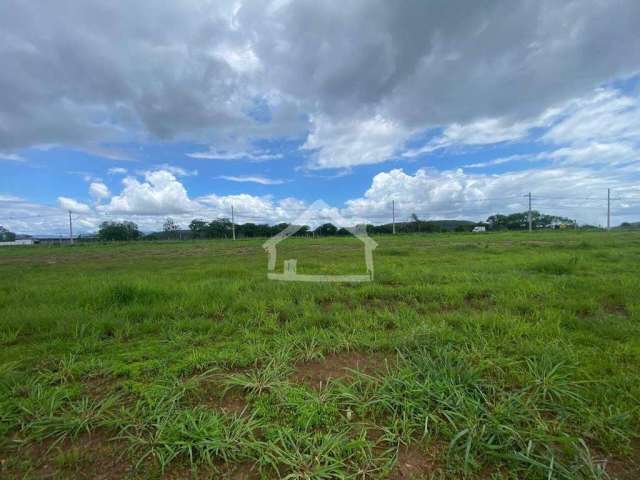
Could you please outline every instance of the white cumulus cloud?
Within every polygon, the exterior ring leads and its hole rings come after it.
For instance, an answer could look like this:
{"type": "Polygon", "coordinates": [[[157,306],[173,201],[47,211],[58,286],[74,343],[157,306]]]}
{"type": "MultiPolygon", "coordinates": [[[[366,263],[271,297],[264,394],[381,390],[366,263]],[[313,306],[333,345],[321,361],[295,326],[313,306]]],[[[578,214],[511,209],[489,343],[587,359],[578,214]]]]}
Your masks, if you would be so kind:
{"type": "Polygon", "coordinates": [[[88,205],[71,198],[62,196],[58,198],[58,203],[62,209],[70,211],[74,213],[90,213],[92,208],[88,205]]]}
{"type": "Polygon", "coordinates": [[[104,183],[95,181],[89,185],[89,193],[92,197],[98,201],[108,198],[110,196],[110,192],[108,188],[104,183]]]}
{"type": "Polygon", "coordinates": [[[311,169],[334,168],[346,168],[359,165],[380,163],[389,160],[409,135],[408,131],[399,124],[380,115],[376,115],[370,118],[351,120],[337,121],[324,117],[317,117],[312,119],[312,128],[307,139],[302,148],[306,150],[314,151],[311,160],[307,166],[311,169]]]}
{"type": "Polygon", "coordinates": [[[182,183],[178,181],[174,174],[165,170],[146,172],[142,181],[130,176],[123,179],[123,189],[121,193],[112,197],[109,203],[99,209],[104,212],[156,215],[172,214],[191,211],[197,209],[198,205],[189,198],[186,190],[182,183]]]}
{"type": "Polygon", "coordinates": [[[569,166],[559,166],[551,168],[537,169],[499,174],[470,174],[462,170],[440,171],[421,168],[411,175],[398,168],[377,174],[363,196],[346,202],[345,215],[369,217],[373,222],[391,221],[391,202],[395,201],[396,219],[407,220],[413,212],[425,219],[458,218],[481,220],[492,214],[524,211],[527,207],[526,193],[533,192],[533,207],[546,213],[564,215],[594,224],[603,223],[606,213],[606,190],[615,184],[617,191],[613,194],[636,198],[625,207],[621,201],[614,204],[614,220],[621,221],[632,219],[640,214],[640,173],[614,169],[601,172],[597,175],[589,168],[569,166]]]}

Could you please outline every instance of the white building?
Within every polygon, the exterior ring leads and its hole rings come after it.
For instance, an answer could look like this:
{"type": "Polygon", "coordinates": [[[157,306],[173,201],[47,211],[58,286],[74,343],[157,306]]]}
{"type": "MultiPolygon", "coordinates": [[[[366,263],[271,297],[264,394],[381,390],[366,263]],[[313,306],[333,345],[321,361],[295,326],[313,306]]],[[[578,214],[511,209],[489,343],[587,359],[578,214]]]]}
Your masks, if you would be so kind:
{"type": "Polygon", "coordinates": [[[21,239],[23,240],[18,240],[7,242],[0,242],[0,246],[13,246],[28,245],[32,245],[35,243],[33,239],[21,239]]]}

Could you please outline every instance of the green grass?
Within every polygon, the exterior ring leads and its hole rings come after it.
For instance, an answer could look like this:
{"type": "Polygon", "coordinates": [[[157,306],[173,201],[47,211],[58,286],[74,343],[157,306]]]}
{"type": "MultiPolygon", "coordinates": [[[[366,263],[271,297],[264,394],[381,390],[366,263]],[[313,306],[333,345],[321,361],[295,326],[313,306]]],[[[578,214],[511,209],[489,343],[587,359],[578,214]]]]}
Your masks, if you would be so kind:
{"type": "MultiPolygon", "coordinates": [[[[67,478],[87,471],[120,478],[183,478],[200,475],[221,479],[239,469],[259,478],[396,478],[407,451],[416,452],[428,460],[415,474],[425,478],[563,479],[636,478],[640,477],[640,236],[633,232],[537,232],[476,235],[452,234],[376,237],[375,282],[362,284],[277,283],[266,279],[266,254],[257,240],[3,248],[0,255],[0,478],[67,478]],[[327,377],[318,386],[295,376],[302,365],[327,377]],[[374,366],[359,369],[356,360],[369,358],[374,366]],[[328,374],[339,365],[343,376],[328,374]]],[[[328,238],[319,240],[289,239],[279,248],[278,269],[284,259],[297,258],[299,273],[347,274],[365,272],[362,250],[355,238],[328,238]]]]}

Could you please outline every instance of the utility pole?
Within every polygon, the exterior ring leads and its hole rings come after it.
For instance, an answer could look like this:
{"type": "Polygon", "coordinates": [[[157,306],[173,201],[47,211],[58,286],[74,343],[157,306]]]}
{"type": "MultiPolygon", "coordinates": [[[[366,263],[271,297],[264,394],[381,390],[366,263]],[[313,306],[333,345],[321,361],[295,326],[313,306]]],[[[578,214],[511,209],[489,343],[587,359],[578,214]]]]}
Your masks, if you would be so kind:
{"type": "Polygon", "coordinates": [[[72,217],[70,209],[68,212],[69,218],[69,240],[70,244],[72,244],[74,243],[73,238],[72,221],[72,217]]]}
{"type": "Polygon", "coordinates": [[[528,226],[529,232],[532,232],[532,203],[531,192],[529,192],[528,195],[528,226]]]}
{"type": "Polygon", "coordinates": [[[607,231],[611,230],[610,229],[610,188],[608,188],[607,191],[607,231]]]}
{"type": "Polygon", "coordinates": [[[234,209],[233,203],[231,206],[232,228],[232,234],[233,240],[236,240],[235,228],[234,209]]]}
{"type": "Polygon", "coordinates": [[[396,201],[392,200],[392,232],[394,236],[396,234],[395,223],[395,202],[396,201]]]}

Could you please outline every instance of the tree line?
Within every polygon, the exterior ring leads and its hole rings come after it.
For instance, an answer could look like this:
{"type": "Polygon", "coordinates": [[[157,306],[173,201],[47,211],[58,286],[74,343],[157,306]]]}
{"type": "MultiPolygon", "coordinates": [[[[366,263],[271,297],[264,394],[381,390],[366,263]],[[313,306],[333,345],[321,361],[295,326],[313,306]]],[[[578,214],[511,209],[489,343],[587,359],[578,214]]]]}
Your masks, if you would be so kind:
{"type": "MultiPolygon", "coordinates": [[[[186,230],[182,229],[172,218],[166,218],[161,232],[144,235],[136,223],[128,221],[106,221],[99,224],[98,239],[106,241],[127,241],[145,238],[152,239],[203,238],[232,238],[234,227],[230,219],[224,218],[207,221],[203,219],[193,219],[186,230]]],[[[512,230],[528,230],[528,211],[506,215],[498,214],[489,216],[485,222],[475,222],[460,220],[422,220],[414,213],[409,221],[395,223],[396,233],[416,233],[465,232],[470,231],[476,226],[483,226],[489,231],[512,230]]],[[[235,225],[236,236],[240,238],[270,237],[287,228],[290,224],[282,223],[273,225],[265,224],[245,223],[235,225]]],[[[576,226],[576,221],[566,217],[545,214],[532,210],[532,229],[556,228],[576,226]]],[[[309,226],[302,226],[296,236],[349,236],[349,231],[329,223],[325,223],[313,229],[309,226]]],[[[368,234],[392,234],[395,228],[392,223],[380,225],[365,225],[368,234]]],[[[17,235],[0,225],[0,241],[14,241],[17,235]]],[[[638,228],[640,223],[623,223],[619,228],[638,228]]],[[[580,228],[597,228],[590,226],[584,226],[580,228]]]]}
{"type": "MultiPolygon", "coordinates": [[[[496,214],[487,218],[486,222],[488,230],[524,230],[528,229],[528,212],[521,212],[508,215],[496,214]]],[[[534,210],[531,213],[533,229],[552,228],[558,228],[561,226],[576,226],[576,221],[566,217],[544,214],[534,210]]]]}
{"type": "MultiPolygon", "coordinates": [[[[193,219],[186,229],[182,229],[173,219],[169,218],[164,221],[162,232],[143,235],[136,224],[132,222],[102,222],[98,232],[99,239],[107,241],[134,240],[139,238],[158,239],[190,239],[232,238],[234,228],[237,238],[271,237],[288,227],[289,223],[281,223],[273,225],[266,224],[246,223],[233,225],[229,218],[222,218],[209,221],[202,219],[193,219]]],[[[510,230],[528,230],[528,211],[506,215],[498,214],[488,217],[485,222],[476,222],[460,220],[422,220],[414,213],[409,222],[396,222],[395,233],[428,233],[451,232],[470,232],[476,226],[483,226],[489,231],[510,230]]],[[[575,226],[575,221],[566,217],[543,214],[537,211],[532,211],[532,225],[534,229],[555,228],[562,226],[575,226]]],[[[347,229],[338,227],[330,223],[324,223],[314,229],[307,225],[301,227],[295,235],[299,236],[345,236],[350,234],[347,229]]],[[[391,234],[394,230],[394,225],[389,223],[381,225],[366,224],[366,231],[370,234],[391,234]]]]}

